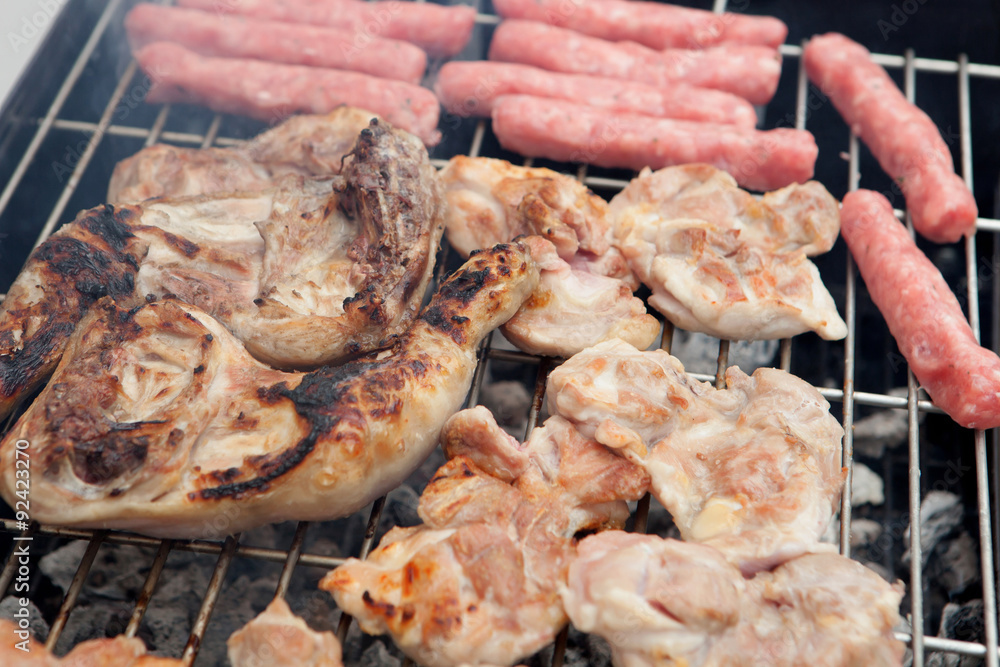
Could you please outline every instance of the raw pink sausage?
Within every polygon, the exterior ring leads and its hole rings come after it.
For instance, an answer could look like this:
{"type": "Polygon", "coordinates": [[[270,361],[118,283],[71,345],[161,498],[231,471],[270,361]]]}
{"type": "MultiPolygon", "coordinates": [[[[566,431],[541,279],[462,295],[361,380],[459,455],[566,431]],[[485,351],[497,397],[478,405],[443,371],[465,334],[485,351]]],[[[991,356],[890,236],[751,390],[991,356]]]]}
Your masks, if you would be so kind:
{"type": "Polygon", "coordinates": [[[639,170],[646,166],[657,169],[670,165],[699,162],[711,164],[730,173],[742,187],[758,190],[773,190],[795,182],[804,182],[812,177],[818,150],[814,139],[809,132],[791,129],[760,131],[726,125],[659,119],[639,115],[614,112],[559,100],[514,95],[501,97],[496,101],[493,112],[493,130],[503,147],[525,155],[567,162],[581,162],[604,167],[619,167],[639,170]]]}
{"type": "Polygon", "coordinates": [[[781,73],[781,56],[775,49],[762,46],[727,45],[701,50],[674,49],[657,51],[633,42],[611,42],[539,22],[515,20],[505,20],[496,28],[489,51],[489,60],[522,63],[553,71],[631,80],[661,86],[682,82],[701,87],[721,90],[735,94],[754,104],[765,104],[773,97],[781,73]]]}
{"type": "Polygon", "coordinates": [[[294,113],[327,113],[343,104],[374,112],[398,127],[419,136],[427,145],[435,145],[441,138],[437,126],[440,107],[432,91],[404,82],[377,78],[355,72],[281,64],[245,59],[203,57],[175,44],[161,42],[145,46],[133,55],[153,84],[145,99],[152,103],[188,103],[201,104],[219,112],[240,114],[271,122],[277,122],[294,113]]]}
{"type": "Polygon", "coordinates": [[[462,51],[470,39],[476,15],[476,9],[463,5],[446,6],[428,2],[421,3],[392,0],[377,2],[366,2],[359,0],[177,0],[181,6],[226,14],[239,14],[267,20],[346,28],[353,32],[360,45],[375,37],[404,40],[420,46],[431,56],[452,56],[462,51]]]}
{"type": "Polygon", "coordinates": [[[868,146],[886,173],[898,183],[904,195],[916,230],[930,240],[941,243],[958,241],[963,235],[974,233],[978,210],[972,194],[961,178],[955,174],[950,151],[933,121],[922,111],[908,101],[883,68],[871,60],[870,53],[862,46],[839,34],[831,33],[811,39],[804,52],[804,62],[808,76],[833,103],[848,124],[868,146]]]}
{"type": "Polygon", "coordinates": [[[709,11],[653,2],[614,0],[494,0],[494,8],[503,18],[523,19],[545,22],[611,41],[634,41],[654,49],[675,48],[705,48],[725,43],[759,45],[776,48],[784,42],[787,35],[787,26],[777,18],[728,13],[719,15],[709,11]]]}
{"type": "Polygon", "coordinates": [[[427,56],[419,47],[404,41],[374,38],[362,44],[355,44],[355,33],[342,29],[301,25],[231,16],[174,7],[143,3],[136,6],[126,15],[125,26],[133,51],[153,42],[174,42],[205,56],[249,58],[281,63],[357,71],[377,76],[419,84],[426,68],[427,56]]]}
{"type": "Polygon", "coordinates": [[[495,99],[503,95],[522,94],[566,100],[614,111],[629,112],[656,117],[728,124],[751,128],[757,124],[757,115],[752,105],[740,97],[717,90],[695,87],[681,83],[659,87],[636,82],[588,76],[556,73],[525,65],[479,61],[457,61],[444,64],[438,75],[435,90],[446,111],[461,116],[490,117],[495,99]]]}
{"type": "Polygon", "coordinates": [[[889,202],[883,195],[867,190],[859,190],[844,197],[841,213],[841,231],[856,261],[871,297],[883,315],[890,330],[915,376],[937,405],[963,427],[983,429],[1000,426],[1000,357],[978,344],[957,299],[938,270],[915,244],[903,225],[896,218],[889,202]]]}

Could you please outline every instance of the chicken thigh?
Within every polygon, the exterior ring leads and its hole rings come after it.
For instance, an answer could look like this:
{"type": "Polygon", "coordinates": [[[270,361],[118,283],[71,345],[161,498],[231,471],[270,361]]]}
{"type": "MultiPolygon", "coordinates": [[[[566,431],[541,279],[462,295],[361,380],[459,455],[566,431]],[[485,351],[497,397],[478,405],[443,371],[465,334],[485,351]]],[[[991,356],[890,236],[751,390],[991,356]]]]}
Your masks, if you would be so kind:
{"type": "Polygon", "coordinates": [[[649,347],[659,332],[659,323],[645,311],[645,305],[631,294],[638,283],[617,248],[611,242],[611,230],[607,216],[607,203],[574,178],[543,168],[518,167],[500,159],[454,157],[440,173],[447,202],[446,233],[451,245],[464,255],[476,248],[528,234],[540,237],[530,246],[543,271],[539,289],[502,331],[512,344],[529,353],[566,357],[603,340],[618,336],[641,348],[649,347]]]}
{"type": "Polygon", "coordinates": [[[806,554],[748,580],[717,551],[708,546],[644,535],[610,531],[582,539],[562,593],[569,618],[578,629],[602,636],[610,642],[616,667],[740,667],[744,666],[795,667],[806,664],[821,667],[897,667],[902,664],[903,646],[894,636],[903,591],[901,582],[892,586],[861,564],[836,554],[806,554]]]}
{"type": "Polygon", "coordinates": [[[365,561],[351,559],[325,577],[320,586],[332,593],[341,609],[357,618],[364,632],[389,633],[405,653],[426,667],[512,664],[549,644],[566,621],[557,590],[575,553],[575,535],[580,531],[622,526],[629,513],[624,500],[639,498],[649,481],[639,468],[580,435],[568,422],[553,416],[522,445],[502,431],[485,408],[479,407],[452,416],[442,431],[442,441],[450,460],[438,471],[422,495],[418,509],[424,525],[392,529],[365,561]]]}
{"type": "Polygon", "coordinates": [[[645,170],[613,199],[608,210],[618,244],[635,273],[654,292],[648,301],[678,327],[727,339],[769,339],[787,337],[811,330],[830,341],[845,337],[846,327],[814,264],[806,256],[828,251],[839,234],[839,211],[837,203],[819,183],[795,184],[765,195],[760,202],[738,187],[730,175],[707,165],[683,165],[652,172],[645,170]]]}
{"type": "Polygon", "coordinates": [[[725,390],[689,378],[678,360],[663,351],[641,352],[618,340],[601,344],[571,358],[549,375],[547,398],[550,412],[572,421],[582,433],[621,453],[650,473],[651,491],[671,514],[684,539],[708,544],[720,550],[747,574],[770,568],[797,555],[833,548],[818,541],[834,514],[844,480],[841,458],[842,427],[829,411],[829,404],[811,385],[783,371],[763,367],[749,377],[734,366],[727,370],[725,390]]]}
{"type": "Polygon", "coordinates": [[[216,320],[197,308],[169,299],[133,309],[119,307],[110,299],[101,300],[79,326],[49,384],[0,443],[0,492],[13,508],[16,499],[18,442],[30,442],[32,469],[32,518],[47,524],[129,530],[166,537],[218,536],[220,523],[227,533],[279,520],[323,520],[351,513],[399,484],[432,451],[443,422],[460,407],[471,383],[480,341],[518,308],[538,282],[538,271],[523,245],[510,244],[477,254],[444,283],[413,325],[388,349],[336,367],[324,367],[308,374],[279,372],[256,362],[216,320]]]}

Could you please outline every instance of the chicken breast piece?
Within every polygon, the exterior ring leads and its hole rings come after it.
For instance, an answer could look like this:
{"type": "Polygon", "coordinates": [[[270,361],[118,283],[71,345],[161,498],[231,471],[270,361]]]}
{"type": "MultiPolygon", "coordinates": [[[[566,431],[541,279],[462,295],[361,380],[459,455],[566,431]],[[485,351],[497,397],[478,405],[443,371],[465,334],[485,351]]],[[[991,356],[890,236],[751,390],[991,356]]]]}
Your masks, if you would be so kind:
{"type": "Polygon", "coordinates": [[[275,598],[263,612],[232,634],[227,641],[228,656],[231,667],[257,667],[264,664],[280,667],[343,667],[341,646],[333,632],[315,632],[302,619],[294,615],[283,598],[275,598]]]}
{"type": "Polygon", "coordinates": [[[111,638],[94,639],[82,642],[61,658],[56,656],[45,648],[43,643],[33,638],[29,639],[28,631],[19,629],[15,623],[5,619],[0,619],[0,636],[5,637],[0,643],[0,664],[22,667],[182,667],[182,660],[149,655],[142,640],[121,635],[111,638]],[[16,646],[25,641],[26,651],[16,646]]]}
{"type": "Polygon", "coordinates": [[[579,544],[579,557],[570,565],[567,586],[561,591],[567,612],[577,629],[598,634],[610,642],[614,664],[619,667],[666,666],[711,667],[743,665],[849,667],[856,665],[901,666],[904,646],[893,636],[903,592],[902,584],[891,585],[860,564],[837,554],[803,555],[775,569],[748,580],[717,551],[706,546],[645,535],[610,531],[587,537],[579,544]]]}
{"type": "Polygon", "coordinates": [[[806,257],[828,251],[838,236],[840,220],[837,203],[819,183],[794,184],[766,195],[759,201],[738,187],[733,177],[708,165],[685,165],[652,172],[645,170],[613,199],[608,212],[615,229],[615,239],[635,273],[654,292],[648,301],[677,326],[726,339],[769,339],[787,337],[810,330],[831,341],[845,337],[846,327],[816,268],[806,257]]]}
{"type": "Polygon", "coordinates": [[[417,312],[433,271],[434,257],[442,230],[442,201],[436,175],[419,140],[376,121],[362,132],[341,176],[321,180],[287,174],[267,191],[158,200],[137,205],[105,206],[85,211],[34,251],[0,308],[0,418],[12,410],[17,400],[39,386],[54,368],[77,322],[99,297],[112,296],[121,306],[173,295],[219,318],[258,359],[279,367],[303,370],[384,347],[405,330],[417,312]]]}
{"type": "Polygon", "coordinates": [[[528,234],[540,237],[529,245],[544,274],[538,291],[504,331],[504,335],[523,352],[567,357],[598,342],[619,336],[644,349],[654,342],[660,326],[631,293],[638,284],[619,251],[611,242],[611,230],[607,217],[607,203],[574,178],[543,168],[518,167],[500,159],[454,157],[440,173],[447,202],[446,233],[450,243],[461,253],[528,234]]]}
{"type": "Polygon", "coordinates": [[[12,507],[15,499],[17,442],[30,442],[33,464],[46,473],[32,477],[32,518],[47,524],[130,530],[163,537],[219,536],[219,521],[228,533],[280,520],[324,520],[353,512],[400,483],[433,449],[443,422],[460,407],[471,384],[479,341],[516,310],[537,284],[538,271],[524,247],[512,243],[476,255],[442,285],[422,314],[391,348],[336,367],[325,367],[308,374],[278,372],[254,361],[232,335],[205,312],[171,299],[128,310],[107,299],[99,303],[78,327],[51,381],[0,444],[0,492],[12,507]]]}
{"type": "Polygon", "coordinates": [[[135,203],[154,197],[177,197],[231,192],[264,190],[273,186],[275,179],[288,174],[325,177],[340,173],[342,160],[354,148],[358,135],[376,115],[369,111],[345,106],[323,115],[295,115],[246,142],[236,146],[199,149],[157,144],[144,149],[117,164],[110,180],[107,199],[110,203],[135,203]]]}
{"type": "Polygon", "coordinates": [[[523,351],[533,354],[556,356],[573,354],[601,341],[618,338],[643,349],[651,345],[659,334],[661,323],[647,313],[642,300],[635,297],[626,282],[573,267],[558,255],[553,244],[540,237],[532,236],[524,239],[541,269],[540,283],[531,297],[501,329],[505,337],[523,351]]]}
{"type": "Polygon", "coordinates": [[[438,470],[421,497],[419,508],[423,526],[392,529],[365,561],[350,559],[323,579],[320,586],[332,593],[341,609],[357,618],[365,633],[390,633],[398,646],[418,663],[430,667],[469,665],[510,665],[549,644],[566,621],[557,589],[575,552],[576,532],[623,525],[629,513],[624,500],[639,498],[649,481],[640,469],[578,433],[567,421],[552,417],[522,445],[502,431],[484,407],[458,412],[443,428],[442,441],[450,460],[438,470]]]}
{"type": "Polygon", "coordinates": [[[841,461],[842,426],[829,412],[829,404],[811,385],[781,370],[761,367],[750,377],[734,366],[726,371],[726,388],[721,390],[689,378],[679,360],[662,351],[641,352],[620,341],[605,342],[571,358],[548,377],[548,410],[573,422],[582,433],[615,450],[647,471],[651,478],[651,491],[670,513],[685,539],[714,546],[747,574],[770,568],[798,555],[833,548],[818,542],[840,500],[844,477],[841,461]]]}

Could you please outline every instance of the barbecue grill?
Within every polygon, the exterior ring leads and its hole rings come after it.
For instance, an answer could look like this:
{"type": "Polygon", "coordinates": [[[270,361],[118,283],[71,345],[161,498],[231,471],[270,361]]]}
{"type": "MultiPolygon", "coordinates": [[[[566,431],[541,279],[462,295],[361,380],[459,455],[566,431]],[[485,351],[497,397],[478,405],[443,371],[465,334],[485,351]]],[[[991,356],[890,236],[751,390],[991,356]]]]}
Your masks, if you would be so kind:
{"type": "MultiPolygon", "coordinates": [[[[890,410],[908,417],[907,445],[869,463],[885,477],[885,504],[876,508],[852,508],[850,473],[840,512],[839,541],[841,553],[851,555],[852,515],[876,520],[889,537],[868,558],[908,585],[903,610],[911,629],[898,635],[911,649],[914,666],[946,654],[982,659],[992,667],[998,666],[996,559],[1000,474],[996,472],[998,434],[961,430],[922,396],[867,296],[841,241],[832,253],[816,261],[850,329],[845,342],[828,343],[811,334],[781,341],[771,363],[814,383],[842,417],[845,430],[844,465],[853,470],[855,421],[877,410],[890,410]],[[978,543],[979,583],[962,599],[982,599],[982,620],[966,639],[936,637],[945,597],[929,594],[921,534],[921,504],[934,490],[956,493],[969,508],[962,520],[978,543]],[[889,390],[905,386],[905,395],[889,390]]],[[[783,45],[784,69],[777,97],[761,114],[762,128],[789,126],[814,131],[821,150],[816,176],[838,197],[860,185],[890,193],[892,185],[822,95],[808,84],[801,62],[800,40],[815,32],[837,29],[866,44],[914,100],[931,115],[952,147],[960,174],[977,193],[981,216],[976,236],[952,247],[925,246],[966,306],[973,330],[996,350],[1000,342],[1000,219],[989,216],[1000,169],[1000,156],[990,140],[1000,136],[989,107],[1000,103],[1000,67],[997,63],[996,24],[984,19],[993,15],[985,2],[940,10],[922,0],[871,4],[823,3],[807,10],[792,2],[737,0],[729,9],[777,15],[790,25],[792,42],[783,45]]],[[[264,129],[260,123],[189,107],[153,107],[142,102],[149,83],[128,55],[122,22],[125,13],[137,0],[69,0],[39,54],[0,114],[0,301],[31,250],[79,211],[102,203],[115,162],[155,142],[201,147],[234,145],[264,129]]],[[[71,582],[49,602],[47,647],[54,648],[68,625],[71,612],[93,582],[88,580],[97,555],[132,545],[145,554],[144,579],[120,631],[136,636],[172,553],[191,552],[215,564],[192,619],[181,658],[194,664],[205,639],[213,634],[212,614],[234,592],[226,574],[245,561],[280,565],[274,595],[286,596],[297,571],[310,567],[332,568],[343,562],[342,554],[310,546],[309,536],[360,525],[364,534],[348,536],[364,558],[385,528],[382,497],[359,520],[314,526],[301,522],[279,547],[258,546],[239,535],[225,536],[225,521],[219,523],[219,540],[161,540],[120,532],[76,530],[2,519],[3,563],[0,572],[0,592],[9,593],[20,569],[15,546],[30,545],[30,597],[41,606],[53,587],[43,591],[38,561],[58,546],[77,540],[86,544],[71,582]]],[[[627,172],[529,160],[501,150],[487,122],[444,115],[441,125],[445,139],[431,154],[438,167],[454,154],[487,155],[570,173],[604,196],[614,195],[633,174],[627,172]]],[[[525,415],[528,433],[539,419],[547,374],[557,361],[512,351],[496,332],[485,343],[467,404],[478,404],[484,383],[501,368],[524,383],[532,395],[525,415]]],[[[476,0],[479,9],[473,41],[460,58],[482,59],[498,19],[486,0],[476,0]]],[[[695,368],[698,379],[719,381],[735,353],[734,342],[718,340],[714,369],[695,368]]],[[[644,531],[651,510],[648,496],[634,508],[632,527],[644,531]]],[[[435,286],[459,258],[445,248],[439,257],[435,286]]],[[[563,665],[567,636],[564,631],[551,652],[551,665],[563,665]]],[[[669,351],[684,334],[666,325],[661,346],[669,351]]],[[[343,640],[352,620],[341,615],[337,631],[343,640]]],[[[718,0],[711,9],[725,12],[726,0],[718,0]]]]}

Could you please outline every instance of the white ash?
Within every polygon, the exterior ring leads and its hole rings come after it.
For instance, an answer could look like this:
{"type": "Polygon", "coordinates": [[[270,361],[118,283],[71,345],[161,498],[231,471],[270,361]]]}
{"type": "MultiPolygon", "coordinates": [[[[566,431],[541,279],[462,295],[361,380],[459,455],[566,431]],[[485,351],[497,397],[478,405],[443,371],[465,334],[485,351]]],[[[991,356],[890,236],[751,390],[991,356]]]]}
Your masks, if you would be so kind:
{"type": "Polygon", "coordinates": [[[855,519],[851,521],[850,544],[853,549],[867,547],[874,545],[883,532],[883,525],[877,522],[869,519],[855,519]]]}
{"type": "MultiPolygon", "coordinates": [[[[41,612],[33,602],[29,600],[27,605],[29,624],[28,628],[35,640],[39,642],[44,642],[48,636],[49,630],[49,626],[43,617],[41,612]]],[[[23,608],[19,601],[19,595],[10,595],[0,600],[0,619],[4,619],[17,623],[18,619],[13,615],[18,612],[23,608]]]]}
{"type": "Polygon", "coordinates": [[[853,473],[851,495],[852,505],[857,506],[868,504],[876,506],[883,504],[885,499],[884,492],[884,484],[882,478],[863,463],[855,462],[853,466],[853,473]]]}
{"type": "MultiPolygon", "coordinates": [[[[907,441],[908,431],[908,412],[904,409],[890,409],[878,410],[863,418],[855,421],[853,431],[853,445],[855,454],[875,458],[881,458],[887,448],[895,448],[907,441]]],[[[906,387],[890,389],[887,393],[891,396],[905,398],[908,394],[906,387]]],[[[918,418],[920,422],[924,420],[926,413],[918,411],[918,418]]]]}
{"type": "Polygon", "coordinates": [[[980,579],[978,544],[969,533],[963,530],[953,539],[941,541],[932,554],[928,554],[925,560],[925,576],[942,589],[945,596],[949,599],[961,594],[980,579]]]}

